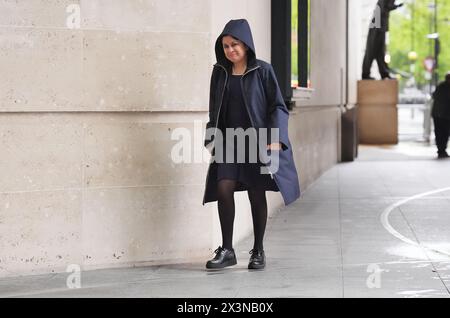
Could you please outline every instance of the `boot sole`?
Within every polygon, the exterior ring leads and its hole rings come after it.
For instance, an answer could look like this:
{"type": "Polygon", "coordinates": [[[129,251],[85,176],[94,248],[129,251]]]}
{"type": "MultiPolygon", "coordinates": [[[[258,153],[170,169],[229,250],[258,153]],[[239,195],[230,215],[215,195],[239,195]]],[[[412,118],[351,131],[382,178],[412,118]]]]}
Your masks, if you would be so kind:
{"type": "Polygon", "coordinates": [[[249,264],[248,269],[264,269],[265,267],[265,265],[250,265],[249,264]]]}
{"type": "Polygon", "coordinates": [[[237,260],[235,259],[233,260],[232,260],[225,262],[221,264],[207,264],[206,267],[208,269],[219,269],[227,267],[236,265],[237,264],[237,260]]]}

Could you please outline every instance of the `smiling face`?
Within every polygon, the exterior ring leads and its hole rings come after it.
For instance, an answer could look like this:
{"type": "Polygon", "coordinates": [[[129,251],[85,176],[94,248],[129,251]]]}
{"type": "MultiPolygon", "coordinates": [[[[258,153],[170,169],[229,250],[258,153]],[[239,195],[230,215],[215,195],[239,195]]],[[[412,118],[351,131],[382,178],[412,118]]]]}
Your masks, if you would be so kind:
{"type": "Polygon", "coordinates": [[[224,36],[222,40],[222,44],[226,58],[234,64],[243,62],[247,57],[247,51],[248,49],[245,44],[241,41],[234,38],[230,36],[224,36]]]}

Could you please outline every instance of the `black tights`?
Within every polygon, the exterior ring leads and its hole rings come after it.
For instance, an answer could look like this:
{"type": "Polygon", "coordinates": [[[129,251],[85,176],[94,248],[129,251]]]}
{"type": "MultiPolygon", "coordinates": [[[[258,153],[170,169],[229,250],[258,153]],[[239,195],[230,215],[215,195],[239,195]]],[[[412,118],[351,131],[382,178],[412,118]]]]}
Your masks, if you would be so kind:
{"type": "MultiPolygon", "coordinates": [[[[223,247],[228,249],[232,248],[233,227],[235,214],[234,192],[237,185],[237,181],[233,180],[224,179],[219,181],[218,186],[218,208],[222,234],[223,247]]],[[[263,250],[263,241],[267,220],[267,204],[265,190],[248,189],[248,195],[251,205],[254,234],[254,249],[263,250]]]]}

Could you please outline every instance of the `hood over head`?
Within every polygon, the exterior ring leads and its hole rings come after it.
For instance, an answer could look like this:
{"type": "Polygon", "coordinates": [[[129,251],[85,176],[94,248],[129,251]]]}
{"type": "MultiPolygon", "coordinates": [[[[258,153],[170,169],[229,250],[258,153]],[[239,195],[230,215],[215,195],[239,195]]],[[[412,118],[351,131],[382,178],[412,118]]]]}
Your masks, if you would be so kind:
{"type": "Polygon", "coordinates": [[[241,41],[246,44],[249,49],[247,52],[248,56],[247,67],[248,69],[256,63],[256,54],[252,34],[248,21],[245,19],[239,19],[237,20],[231,20],[226,24],[224,29],[221,34],[216,41],[215,50],[217,61],[217,63],[225,67],[230,68],[232,62],[226,58],[222,44],[222,38],[227,35],[231,36],[241,41]]]}

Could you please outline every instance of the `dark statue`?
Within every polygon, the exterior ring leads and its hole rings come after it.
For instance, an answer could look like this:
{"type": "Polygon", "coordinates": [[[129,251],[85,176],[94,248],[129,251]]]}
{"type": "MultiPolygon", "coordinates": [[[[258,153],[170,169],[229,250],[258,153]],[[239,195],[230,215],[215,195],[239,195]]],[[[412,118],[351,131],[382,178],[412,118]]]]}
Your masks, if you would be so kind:
{"type": "Polygon", "coordinates": [[[374,59],[376,60],[378,65],[379,71],[382,79],[390,79],[389,70],[388,66],[385,61],[386,49],[386,34],[389,30],[389,20],[390,12],[404,5],[402,4],[396,5],[394,0],[379,0],[375,10],[373,19],[371,23],[367,40],[366,50],[363,65],[362,79],[373,79],[370,74],[371,67],[374,59]]]}

